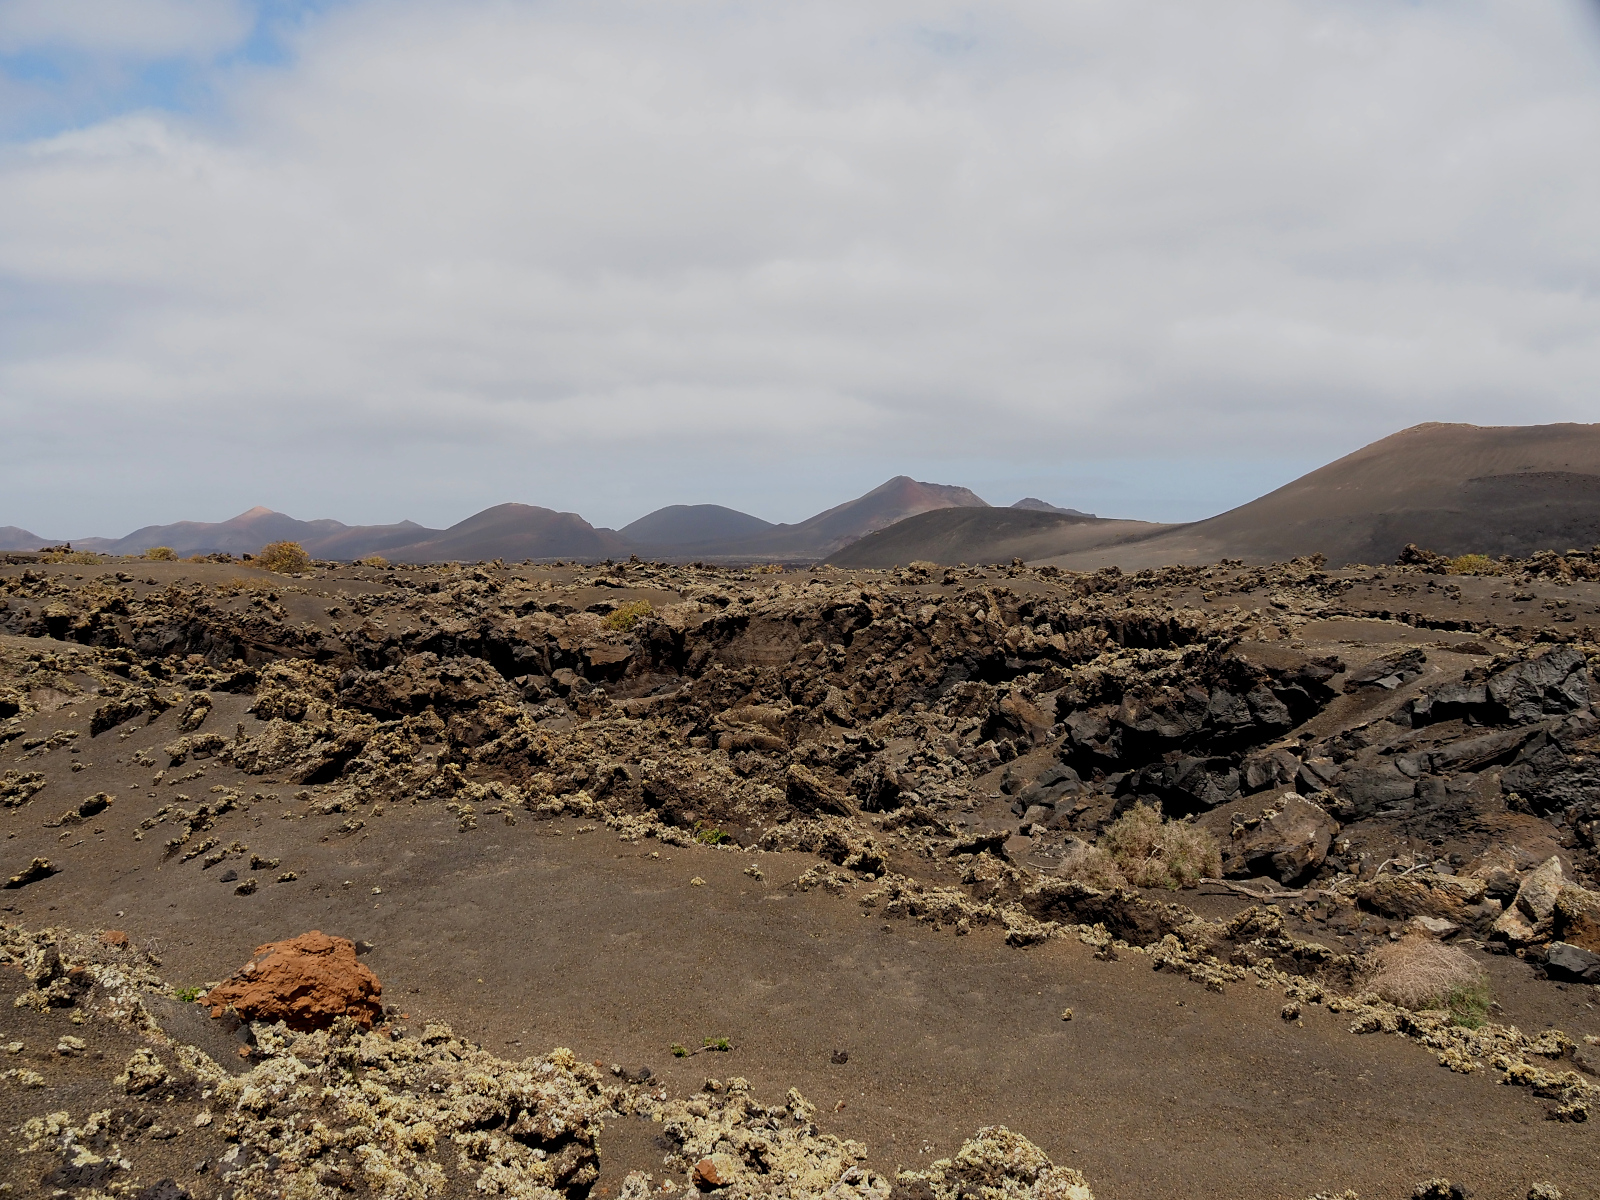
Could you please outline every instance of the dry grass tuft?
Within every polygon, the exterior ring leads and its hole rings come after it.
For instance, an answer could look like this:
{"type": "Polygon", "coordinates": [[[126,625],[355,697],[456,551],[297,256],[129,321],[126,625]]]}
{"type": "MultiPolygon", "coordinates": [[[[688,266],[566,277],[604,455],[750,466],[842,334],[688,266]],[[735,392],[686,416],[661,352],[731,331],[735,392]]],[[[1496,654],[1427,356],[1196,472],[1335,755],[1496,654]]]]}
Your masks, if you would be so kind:
{"type": "Polygon", "coordinates": [[[179,558],[173,547],[163,546],[149,547],[142,557],[154,561],[175,561],[179,558]]]}
{"type": "Polygon", "coordinates": [[[381,555],[377,554],[373,554],[355,560],[355,565],[359,565],[377,569],[387,568],[390,565],[388,560],[381,555]]]}
{"type": "Polygon", "coordinates": [[[1106,852],[1129,882],[1142,887],[1159,887],[1171,890],[1195,886],[1202,877],[1219,875],[1221,871],[1220,848],[1214,836],[1187,821],[1164,821],[1158,808],[1139,803],[1106,828],[1099,841],[1099,848],[1106,852]]]}
{"type": "Polygon", "coordinates": [[[1425,936],[1411,936],[1371,952],[1366,986],[1386,1001],[1413,1010],[1448,1008],[1459,1025],[1480,1024],[1489,1006],[1488,979],[1482,967],[1465,952],[1425,936]]]}
{"type": "Polygon", "coordinates": [[[273,572],[285,574],[297,574],[311,569],[311,559],[299,543],[290,541],[278,541],[265,545],[255,559],[256,565],[273,572]]]}

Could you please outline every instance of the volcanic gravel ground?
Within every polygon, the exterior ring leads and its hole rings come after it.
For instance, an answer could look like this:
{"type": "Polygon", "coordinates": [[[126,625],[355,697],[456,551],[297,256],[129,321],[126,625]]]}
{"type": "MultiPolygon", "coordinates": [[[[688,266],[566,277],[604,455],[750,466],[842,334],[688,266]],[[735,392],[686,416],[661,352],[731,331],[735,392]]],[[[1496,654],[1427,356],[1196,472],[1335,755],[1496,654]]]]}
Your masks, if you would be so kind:
{"type": "MultiPolygon", "coordinates": [[[[1153,774],[1096,772],[1046,820],[1018,824],[1017,794],[1057,764],[1112,752],[1068,729],[1073,713],[1111,711],[1100,681],[1175,669],[1117,646],[1014,631],[1017,605],[1062,602],[1075,577],[1018,571],[802,575],[794,618],[640,626],[618,635],[574,619],[634,599],[718,614],[733,594],[778,596],[769,578],[633,566],[603,586],[593,569],[487,568],[441,605],[481,627],[496,588],[526,590],[554,616],[482,651],[419,715],[404,760],[374,767],[370,748],[405,724],[381,709],[405,658],[429,580],[460,589],[461,573],[403,575],[408,607],[360,614],[363,599],[394,597],[393,575],[341,567],[287,585],[235,564],[130,564],[121,602],[57,600],[103,569],[35,564],[0,567],[0,579],[31,579],[0,612],[7,663],[49,662],[0,679],[19,700],[0,750],[0,772],[40,773],[46,786],[0,811],[2,876],[46,858],[57,872],[0,895],[8,925],[127,931],[175,988],[221,981],[261,943],[316,928],[360,942],[398,1027],[441,1021],[510,1060],[568,1045],[581,1060],[650,1071],[676,1095],[740,1075],[770,1104],[793,1086],[818,1106],[820,1128],[867,1143],[870,1164],[886,1173],[948,1155],[981,1126],[1003,1123],[1086,1175],[1101,1199],[1231,1195],[1299,1200],[1320,1189],[1399,1198],[1427,1176],[1448,1175],[1487,1196],[1522,1196],[1536,1179],[1575,1197],[1600,1196],[1600,1123],[1547,1120],[1548,1106],[1491,1069],[1456,1074],[1407,1037],[1349,1032],[1350,1016],[1311,1002],[1285,1020],[1283,979],[1251,973],[1214,991],[1125,947],[1114,959],[1057,927],[1037,934],[978,912],[1037,890],[1064,838],[1093,838],[1153,774]],[[866,655],[867,632],[936,599],[968,625],[927,647],[884,664],[805,627],[868,587],[895,592],[889,614],[842,636],[866,655]],[[971,933],[862,903],[888,876],[967,896],[971,933]],[[106,664],[159,698],[91,736],[90,721],[119,687],[106,664]],[[269,672],[320,660],[380,720],[339,715],[331,683],[269,672]],[[651,765],[672,755],[707,772],[697,793],[651,765]],[[263,727],[301,732],[292,755],[268,762],[263,727]],[[165,752],[188,734],[220,734],[202,758],[165,752]],[[887,771],[907,798],[861,807],[887,771]],[[776,687],[761,674],[799,662],[803,677],[776,687]],[[575,740],[521,761],[537,737],[575,740]],[[988,834],[988,850],[958,853],[962,837],[988,834]],[[697,844],[728,829],[746,846],[697,844]],[[603,754],[581,740],[593,729],[612,739],[603,754]],[[949,708],[946,726],[906,723],[949,708]],[[138,625],[145,604],[167,624],[138,625]]],[[[1334,764],[1289,783],[1338,814],[1350,849],[1299,879],[1242,878],[1258,895],[1279,895],[1288,933],[1352,955],[1401,935],[1408,918],[1353,896],[1397,861],[1438,874],[1510,850],[1511,885],[1553,855],[1593,887],[1593,828],[1581,805],[1529,811],[1506,800],[1502,771],[1583,771],[1587,698],[1537,715],[1568,748],[1558,766],[1519,767],[1510,754],[1440,781],[1456,799],[1430,814],[1419,800],[1363,811],[1358,772],[1386,764],[1347,731],[1427,749],[1484,736],[1477,717],[1407,730],[1388,721],[1480,667],[1509,671],[1550,645],[1588,648],[1600,585],[1581,579],[1435,577],[1418,568],[1321,573],[1314,564],[1252,575],[1232,568],[1131,580],[1088,576],[1097,629],[1166,621],[1177,641],[1210,636],[1245,663],[1339,661],[1307,719],[1242,744],[1231,786],[1199,802],[1195,820],[1221,837],[1274,793],[1240,784],[1248,755],[1291,746],[1294,764],[1334,764]],[[1417,670],[1383,687],[1338,685],[1410,648],[1422,651],[1417,670]]],[[[0,1086],[0,1121],[94,1105],[137,1041],[126,1030],[3,1005],[0,1035],[49,1086],[0,1086]],[[56,1038],[86,1029],[83,1054],[56,1055],[56,1038]]],[[[1600,988],[1542,977],[1542,942],[1491,947],[1486,914],[1459,939],[1488,970],[1501,1023],[1600,1038],[1600,988]]],[[[612,1117],[600,1139],[598,1195],[613,1194],[630,1168],[661,1172],[661,1142],[637,1117],[612,1117]]],[[[1252,901],[1210,884],[1143,895],[1225,923],[1252,901]]],[[[192,1162],[219,1152],[193,1127],[150,1159],[205,1195],[192,1162]]],[[[175,1001],[167,1029],[226,1060],[232,1042],[175,1001]]],[[[16,1158],[0,1172],[26,1194],[40,1174],[16,1158]]]]}

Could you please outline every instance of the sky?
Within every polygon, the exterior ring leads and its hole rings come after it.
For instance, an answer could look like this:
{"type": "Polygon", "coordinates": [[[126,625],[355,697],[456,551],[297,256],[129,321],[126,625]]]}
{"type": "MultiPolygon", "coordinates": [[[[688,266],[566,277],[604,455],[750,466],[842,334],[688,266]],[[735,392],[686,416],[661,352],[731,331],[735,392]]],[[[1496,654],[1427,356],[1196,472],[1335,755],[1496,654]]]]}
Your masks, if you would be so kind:
{"type": "Polygon", "coordinates": [[[259,503],[300,517],[444,526],[507,499],[545,505],[617,527],[665,503],[723,503],[774,521],[796,521],[900,474],[967,486],[999,505],[1027,495],[1105,515],[1189,521],[1232,507],[1380,437],[1425,420],[1501,424],[1600,420],[1600,0],[1075,0],[719,2],[684,0],[0,0],[0,521],[46,536],[118,536],[150,522],[223,519],[259,503]]]}

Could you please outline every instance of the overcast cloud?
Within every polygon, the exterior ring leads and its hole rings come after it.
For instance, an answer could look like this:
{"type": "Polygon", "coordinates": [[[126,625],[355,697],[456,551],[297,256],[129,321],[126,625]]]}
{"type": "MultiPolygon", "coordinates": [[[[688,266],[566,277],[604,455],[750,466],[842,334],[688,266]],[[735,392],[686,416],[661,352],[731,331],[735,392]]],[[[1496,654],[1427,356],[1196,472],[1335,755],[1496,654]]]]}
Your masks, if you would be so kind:
{"type": "Polygon", "coordinates": [[[548,504],[617,526],[663,503],[713,501],[792,521],[902,472],[973,487],[997,504],[1028,494],[1116,515],[1188,520],[1230,506],[1400,427],[1422,421],[1600,421],[1600,7],[1591,0],[1310,0],[721,3],[503,0],[253,5],[243,0],[0,0],[0,432],[0,521],[50,536],[119,535],[150,521],[223,518],[258,502],[304,517],[447,524],[502,499],[548,504]]]}

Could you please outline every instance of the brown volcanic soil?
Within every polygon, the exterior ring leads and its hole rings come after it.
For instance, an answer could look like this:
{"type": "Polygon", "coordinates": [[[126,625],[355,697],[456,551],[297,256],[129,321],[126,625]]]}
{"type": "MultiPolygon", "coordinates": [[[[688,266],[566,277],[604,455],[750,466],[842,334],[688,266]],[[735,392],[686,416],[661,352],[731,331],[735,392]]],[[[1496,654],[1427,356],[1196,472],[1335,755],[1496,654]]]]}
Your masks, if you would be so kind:
{"type": "MultiPolygon", "coordinates": [[[[195,864],[111,877],[125,828],[72,852],[69,871],[29,890],[10,920],[133,928],[160,941],[168,977],[197,984],[231,971],[266,933],[330,927],[377,946],[365,960],[414,1022],[441,1019],[507,1057],[567,1044],[581,1057],[649,1066],[676,1090],[694,1091],[706,1075],[745,1075],[768,1098],[794,1085],[825,1112],[824,1128],[864,1141],[883,1170],[948,1154],[978,1126],[1003,1122],[1089,1176],[1099,1198],[1180,1198],[1213,1192],[1299,1200],[1320,1187],[1356,1188],[1362,1195],[1403,1196],[1417,1180],[1441,1173],[1505,1195],[1543,1178],[1580,1197],[1600,1163],[1593,1129],[1543,1120],[1538,1107],[1485,1075],[1452,1075],[1419,1048],[1388,1038],[1350,1036],[1339,1018],[1311,1007],[1302,1027],[1279,1020],[1282,995],[1242,985],[1221,996],[1134,962],[1101,962],[1075,942],[1018,952],[984,931],[965,937],[863,917],[848,900],[781,887],[812,864],[801,857],[660,847],[660,860],[589,823],[564,820],[484,828],[464,838],[447,817],[403,808],[351,840],[320,841],[339,819],[240,821],[224,831],[295,865],[303,880],[239,898],[195,864]],[[727,1036],[734,1050],[675,1061],[668,1048],[727,1036]],[[741,873],[754,860],[768,876],[759,884],[741,873]],[[848,1064],[831,1064],[834,1049],[848,1050],[848,1064]]],[[[1571,1031],[1600,1030],[1593,1004],[1567,991],[1539,1012],[1571,1031]]],[[[647,1145],[626,1168],[654,1169],[660,1152],[647,1145]]],[[[1500,993],[1513,1009],[1528,980],[1500,993]]]]}
{"type": "MultiPolygon", "coordinates": [[[[962,935],[861,905],[882,872],[834,865],[840,894],[792,886],[820,861],[814,853],[679,844],[708,818],[777,848],[806,820],[783,807],[783,760],[849,784],[816,750],[866,730],[880,679],[872,631],[926,605],[993,605],[1000,618],[948,637],[927,626],[936,661],[960,662],[950,646],[1008,645],[1024,604],[1059,604],[1127,634],[1154,618],[1228,630],[1244,656],[1344,660],[1334,686],[1383,654],[1421,647],[1424,672],[1394,688],[1342,691],[1284,737],[1308,763],[1354,727],[1465,740],[1484,728],[1368,726],[1436,687],[1548,637],[1589,648],[1600,583],[1561,574],[1468,579],[1419,572],[1179,572],[1137,580],[1002,574],[741,576],[655,569],[382,573],[348,568],[287,582],[224,563],[0,567],[13,589],[0,616],[22,635],[0,639],[9,693],[24,703],[0,749],[0,771],[39,771],[49,782],[27,802],[4,810],[3,875],[46,856],[61,872],[1,896],[8,924],[120,929],[159,946],[164,976],[175,986],[222,980],[260,943],[315,928],[374,945],[366,962],[409,1027],[440,1019],[509,1058],[569,1045],[582,1058],[651,1068],[674,1092],[692,1092],[706,1075],[746,1077],[769,1103],[796,1086],[821,1108],[821,1128],[867,1142],[874,1167],[916,1166],[951,1152],[979,1126],[1003,1122],[1088,1176],[1100,1198],[1220,1194],[1301,1199],[1320,1188],[1401,1197],[1420,1179],[1445,1174],[1489,1196],[1521,1196],[1536,1179],[1586,1197],[1600,1173],[1596,1125],[1546,1120],[1547,1105],[1488,1070],[1456,1075],[1411,1040],[1347,1032],[1350,1017],[1307,1003],[1299,1024],[1280,1019],[1284,991],[1250,975],[1214,993],[1129,951],[1105,962],[1071,935],[1016,948],[995,923],[962,935]],[[269,723],[249,709],[271,690],[263,672],[285,651],[328,657],[335,672],[383,662],[397,638],[446,636],[492,661],[506,652],[484,632],[503,626],[613,691],[611,709],[578,684],[526,670],[514,715],[550,737],[610,738],[580,779],[610,813],[649,818],[636,828],[538,803],[579,787],[577,757],[507,768],[479,732],[439,731],[389,777],[353,758],[323,782],[307,781],[304,757],[252,775],[242,754],[169,761],[187,702],[89,736],[89,719],[115,685],[102,648],[124,638],[137,661],[164,668],[155,693],[210,697],[197,731],[258,740],[269,723]],[[849,693],[854,725],[792,725],[836,704],[819,691],[797,717],[747,716],[764,671],[813,658],[817,671],[849,693]],[[636,797],[609,764],[653,779],[645,762],[681,753],[745,808],[698,798],[699,816],[636,797]],[[636,598],[700,606],[681,649],[652,656],[657,617],[621,637],[562,615],[636,598]],[[859,586],[902,597],[847,637],[836,667],[805,622],[863,603],[859,586]],[[471,778],[518,782],[528,799],[491,815],[492,801],[428,785],[445,758],[471,778]],[[168,855],[172,812],[216,797],[229,788],[241,801],[168,855]],[[137,650],[146,638],[186,648],[211,642],[213,663],[137,650]],[[97,791],[117,800],[85,820],[47,826],[97,791]],[[742,684],[672,702],[685,678],[708,687],[738,670],[742,684]],[[669,1047],[719,1037],[734,1048],[675,1060],[669,1047]],[[642,754],[626,739],[660,721],[659,747],[642,754]],[[525,625],[534,599],[557,624],[525,625]],[[206,839],[222,854],[180,860],[206,839]],[[230,657],[259,664],[247,680],[230,657]]],[[[890,761],[954,838],[920,833],[848,803],[839,827],[882,842],[891,871],[981,897],[993,855],[950,856],[961,831],[1003,830],[1015,862],[1046,856],[1065,829],[1020,836],[1002,781],[1061,761],[1069,734],[1003,725],[1005,682],[895,692],[872,762],[890,761]],[[991,687],[989,716],[948,734],[909,718],[991,687]],[[1005,741],[1009,764],[979,751],[1005,741]]],[[[1472,777],[1484,798],[1449,819],[1398,809],[1349,819],[1341,833],[1371,851],[1364,872],[1398,853],[1476,856],[1513,834],[1533,860],[1556,854],[1593,887],[1594,854],[1572,818],[1511,811],[1495,763],[1472,777]]],[[[1029,705],[1090,712],[1094,672],[1159,673],[1156,650],[1055,651],[1034,633],[1038,648],[973,663],[1034,684],[1029,705]]],[[[1540,979],[1535,960],[1471,950],[1489,968],[1504,1022],[1600,1037],[1598,989],[1540,979]]],[[[114,1030],[6,1007],[2,1034],[55,1083],[39,1092],[0,1091],[6,1125],[53,1108],[87,1107],[94,1060],[62,1063],[35,1049],[76,1028],[115,1041],[114,1030]]],[[[1358,950],[1401,924],[1374,912],[1289,906],[1292,929],[1338,950],[1358,950]]],[[[600,1139],[603,1195],[633,1166],[657,1171],[662,1150],[632,1118],[614,1118],[600,1139]]],[[[1176,895],[1206,918],[1226,919],[1248,903],[1217,887],[1176,895]]],[[[1092,838],[1099,811],[1090,807],[1069,828],[1092,838]]],[[[151,1170],[183,1165],[166,1141],[151,1170]]],[[[487,720],[493,696],[455,713],[487,720]]],[[[1251,801],[1246,794],[1202,814],[1202,822],[1251,801]]],[[[102,1061],[120,1069],[129,1047],[117,1042],[102,1061]]],[[[196,1159],[221,1152],[194,1131],[196,1159]]]]}

